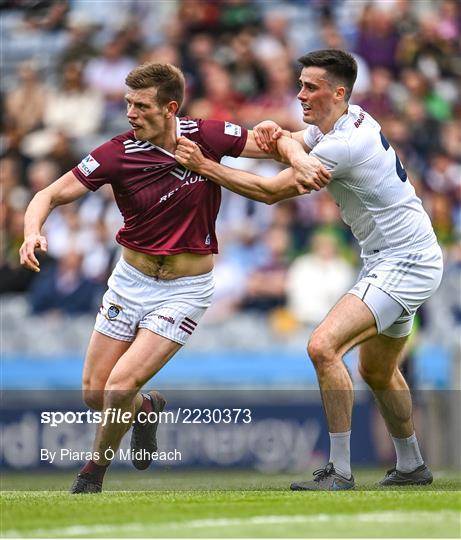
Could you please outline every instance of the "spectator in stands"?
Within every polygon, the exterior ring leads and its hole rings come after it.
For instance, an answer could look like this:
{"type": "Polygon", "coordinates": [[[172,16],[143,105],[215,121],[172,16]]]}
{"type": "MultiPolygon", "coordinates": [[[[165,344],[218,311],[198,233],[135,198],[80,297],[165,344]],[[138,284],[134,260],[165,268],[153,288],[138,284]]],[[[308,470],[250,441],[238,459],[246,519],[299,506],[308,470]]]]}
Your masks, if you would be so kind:
{"type": "Polygon", "coordinates": [[[454,198],[459,195],[459,191],[461,187],[461,165],[453,160],[450,156],[443,152],[435,153],[429,163],[429,167],[425,176],[425,181],[428,186],[432,190],[440,193],[447,194],[454,198]]]}
{"type": "Polygon", "coordinates": [[[392,83],[392,75],[388,69],[379,66],[371,69],[370,76],[371,79],[369,89],[361,98],[355,101],[359,104],[379,121],[382,121],[385,117],[394,114],[393,105],[390,98],[390,86],[392,83]]]}
{"type": "Polygon", "coordinates": [[[51,265],[36,277],[32,285],[29,296],[33,315],[43,313],[63,316],[87,313],[92,314],[96,311],[101,292],[100,287],[97,283],[85,277],[82,271],[82,255],[72,244],[68,244],[66,252],[62,255],[56,263],[51,265]]]}
{"type": "Polygon", "coordinates": [[[30,164],[27,170],[27,180],[30,191],[31,197],[49,185],[57,175],[59,177],[59,168],[56,162],[47,158],[40,158],[30,164]]]}
{"type": "Polygon", "coordinates": [[[233,90],[230,76],[228,71],[219,63],[213,61],[209,61],[201,64],[200,75],[203,82],[204,96],[190,103],[188,109],[190,115],[195,117],[204,115],[204,117],[219,120],[235,121],[246,124],[240,116],[240,108],[245,98],[233,90]]]}
{"type": "Polygon", "coordinates": [[[112,122],[118,120],[121,115],[124,123],[124,113],[125,105],[123,99],[124,94],[126,90],[125,81],[126,74],[132,70],[136,64],[133,59],[125,55],[124,50],[124,44],[113,37],[103,47],[101,56],[93,59],[89,61],[84,70],[84,79],[89,88],[103,94],[105,101],[104,119],[107,127],[112,122]]]}
{"type": "Polygon", "coordinates": [[[134,16],[130,16],[124,23],[121,29],[117,33],[114,39],[121,43],[121,47],[125,55],[131,58],[137,58],[143,50],[145,41],[144,37],[142,34],[142,27],[141,23],[142,21],[134,16]]]}
{"type": "Polygon", "coordinates": [[[444,39],[440,31],[440,22],[437,16],[432,15],[428,15],[420,21],[419,29],[414,39],[413,48],[412,66],[426,76],[432,79],[436,79],[439,75],[449,73],[451,69],[449,53],[450,51],[450,46],[448,41],[444,39]]]}
{"type": "MultiPolygon", "coordinates": [[[[360,101],[367,92],[371,90],[370,70],[365,60],[358,54],[354,51],[353,56],[357,63],[357,77],[352,96],[353,103],[360,103],[360,101]]],[[[333,19],[329,18],[322,21],[321,32],[321,36],[323,43],[323,48],[328,49],[346,49],[348,48],[343,37],[340,33],[333,19]]]]}
{"type": "Polygon", "coordinates": [[[295,57],[290,45],[289,36],[289,21],[286,13],[279,9],[265,11],[263,22],[264,26],[260,30],[253,43],[253,51],[258,60],[264,64],[269,65],[273,59],[283,56],[287,56],[291,58],[295,57]]]}
{"type": "Polygon", "coordinates": [[[245,270],[234,257],[228,255],[225,244],[221,241],[220,253],[215,259],[214,273],[215,285],[215,289],[212,303],[202,320],[203,324],[214,325],[219,325],[225,323],[231,318],[236,316],[240,311],[240,307],[244,294],[247,274],[245,270]]]}
{"type": "Polygon", "coordinates": [[[262,93],[266,85],[265,81],[266,79],[264,71],[259,62],[257,61],[252,49],[253,36],[247,31],[242,31],[231,38],[229,53],[230,57],[227,66],[231,74],[233,87],[247,99],[255,98],[262,93]]]}
{"type": "Polygon", "coordinates": [[[66,20],[69,9],[69,3],[67,0],[63,0],[58,2],[46,2],[26,3],[26,8],[24,20],[30,27],[47,32],[55,32],[64,29],[66,25],[66,20]]]}
{"type": "Polygon", "coordinates": [[[426,197],[426,201],[434,230],[439,240],[442,245],[449,245],[453,243],[454,239],[453,232],[454,234],[453,219],[453,201],[445,194],[436,192],[432,192],[426,197]]]}
{"type": "Polygon", "coordinates": [[[427,164],[430,156],[439,151],[441,145],[440,136],[440,124],[433,118],[429,115],[422,99],[410,97],[403,105],[403,112],[409,131],[409,143],[417,154],[420,160],[427,164]]]}
{"type": "Polygon", "coordinates": [[[190,37],[191,34],[201,32],[212,33],[219,30],[219,6],[214,2],[210,0],[182,0],[178,7],[177,17],[181,24],[184,28],[186,37],[190,37]]]}
{"type": "Polygon", "coordinates": [[[31,157],[41,157],[48,154],[55,154],[63,164],[63,172],[68,170],[68,166],[75,162],[72,149],[68,147],[68,139],[72,139],[75,143],[82,142],[87,147],[89,137],[96,134],[101,127],[104,110],[104,100],[101,93],[88,87],[83,80],[83,65],[77,62],[73,62],[62,66],[61,81],[59,88],[49,91],[46,97],[43,118],[43,129],[34,131],[24,139],[22,147],[24,153],[31,157]]]}
{"type": "Polygon", "coordinates": [[[219,25],[222,30],[221,31],[234,33],[248,26],[257,26],[260,21],[260,11],[258,3],[251,0],[232,0],[227,2],[223,2],[219,10],[219,25]]]}
{"type": "MultiPolygon", "coordinates": [[[[21,241],[22,232],[24,221],[24,200],[16,207],[16,203],[13,190],[10,194],[8,200],[0,201],[0,294],[9,293],[22,293],[28,290],[35,277],[20,266],[16,254],[21,241]]],[[[40,260],[45,268],[47,264],[46,257],[41,257],[40,260]]]]}
{"type": "Polygon", "coordinates": [[[90,17],[77,13],[70,16],[67,23],[68,32],[68,43],[57,59],[57,65],[60,73],[64,65],[72,62],[79,62],[84,64],[97,55],[97,49],[92,42],[92,36],[96,30],[95,24],[90,17]]]}
{"type": "MultiPolygon", "coordinates": [[[[74,163],[83,154],[82,150],[85,151],[90,140],[90,138],[72,139],[65,133],[61,131],[57,131],[52,141],[52,143],[47,153],[47,157],[55,161],[58,165],[62,173],[68,170],[70,165],[74,163]]],[[[97,136],[95,140],[99,141],[100,140],[97,136]]]]}
{"type": "Polygon", "coordinates": [[[91,89],[86,85],[83,76],[83,64],[76,62],[66,63],[62,68],[60,88],[48,94],[44,114],[44,124],[46,129],[61,131],[73,138],[82,138],[96,133],[101,127],[104,105],[103,96],[99,91],[91,89]],[[68,122],[71,117],[72,122],[68,122]]]}
{"type": "Polygon", "coordinates": [[[297,320],[308,326],[311,330],[321,322],[329,310],[352,285],[356,272],[352,265],[339,255],[339,241],[335,234],[326,230],[319,229],[312,237],[308,252],[296,258],[290,266],[287,277],[287,306],[297,320]]]}
{"type": "Polygon", "coordinates": [[[181,61],[180,54],[177,48],[171,45],[167,44],[162,44],[152,48],[148,48],[140,52],[139,57],[139,63],[145,63],[149,62],[154,63],[159,63],[163,62],[172,64],[173,65],[181,65],[181,61]]]}
{"type": "Polygon", "coordinates": [[[34,62],[30,61],[25,61],[18,65],[17,74],[19,83],[16,88],[7,94],[6,99],[6,115],[15,125],[22,136],[40,127],[42,123],[47,94],[46,88],[40,80],[38,68],[34,62]]]}
{"type": "Polygon", "coordinates": [[[397,70],[396,54],[398,42],[398,36],[394,25],[394,21],[391,13],[374,4],[367,4],[362,13],[359,28],[359,32],[357,44],[355,50],[367,63],[370,68],[377,66],[388,68],[394,74],[397,70]]]}
{"type": "Polygon", "coordinates": [[[441,143],[444,151],[454,160],[459,164],[461,161],[461,123],[454,121],[450,121],[441,125],[441,143]]]}
{"type": "Polygon", "coordinates": [[[301,128],[299,117],[299,105],[296,99],[295,71],[287,56],[284,54],[273,58],[271,62],[264,65],[266,82],[266,91],[261,94],[251,102],[250,106],[245,109],[245,113],[246,121],[251,124],[255,124],[267,118],[271,118],[287,129],[297,130],[301,128]]]}
{"type": "Polygon", "coordinates": [[[215,40],[211,35],[204,33],[197,33],[191,36],[189,40],[178,47],[178,52],[181,56],[181,64],[186,74],[188,91],[192,98],[199,98],[203,97],[204,91],[204,85],[202,69],[202,65],[206,65],[209,62],[214,60],[216,52],[216,44],[215,40]]]}
{"type": "Polygon", "coordinates": [[[2,190],[2,196],[0,199],[4,202],[7,200],[8,196],[12,189],[20,183],[20,166],[19,161],[16,156],[7,154],[0,158],[0,172],[1,176],[0,179],[2,190]]]}
{"type": "Polygon", "coordinates": [[[271,312],[274,308],[284,306],[286,302],[286,295],[285,286],[288,267],[288,257],[290,238],[286,228],[278,227],[272,227],[263,235],[263,246],[266,252],[263,263],[256,267],[247,277],[245,291],[242,299],[241,308],[245,310],[257,311],[261,313],[271,312]]]}

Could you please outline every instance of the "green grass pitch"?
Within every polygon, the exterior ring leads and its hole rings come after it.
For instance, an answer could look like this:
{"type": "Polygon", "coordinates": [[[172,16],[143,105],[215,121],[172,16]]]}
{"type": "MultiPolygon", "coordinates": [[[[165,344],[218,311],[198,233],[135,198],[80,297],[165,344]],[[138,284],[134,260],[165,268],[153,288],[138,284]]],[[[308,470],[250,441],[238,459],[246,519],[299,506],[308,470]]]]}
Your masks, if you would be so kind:
{"type": "Polygon", "coordinates": [[[1,484],[1,537],[42,538],[148,538],[390,538],[461,538],[461,479],[454,474],[438,473],[432,486],[413,488],[376,489],[375,482],[383,475],[383,470],[356,472],[358,488],[353,492],[307,493],[287,490],[291,480],[303,478],[298,474],[265,475],[248,471],[192,472],[151,470],[147,472],[129,471],[109,471],[103,494],[70,496],[66,491],[73,479],[72,472],[41,474],[24,473],[3,474],[1,484]]]}

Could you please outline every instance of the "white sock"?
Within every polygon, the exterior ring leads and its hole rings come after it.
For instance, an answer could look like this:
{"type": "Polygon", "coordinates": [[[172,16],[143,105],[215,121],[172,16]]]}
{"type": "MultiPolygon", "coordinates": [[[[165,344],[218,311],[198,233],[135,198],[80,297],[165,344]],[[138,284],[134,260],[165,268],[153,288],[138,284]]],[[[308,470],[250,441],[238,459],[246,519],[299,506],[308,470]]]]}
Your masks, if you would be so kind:
{"type": "Polygon", "coordinates": [[[350,444],[351,430],[346,432],[338,433],[329,433],[330,437],[330,455],[329,462],[333,463],[336,472],[342,476],[349,479],[351,477],[350,454],[350,444]]]}
{"type": "Polygon", "coordinates": [[[397,457],[396,469],[402,472],[411,472],[424,463],[420,452],[419,447],[415,433],[407,438],[398,438],[392,437],[397,457]]]}

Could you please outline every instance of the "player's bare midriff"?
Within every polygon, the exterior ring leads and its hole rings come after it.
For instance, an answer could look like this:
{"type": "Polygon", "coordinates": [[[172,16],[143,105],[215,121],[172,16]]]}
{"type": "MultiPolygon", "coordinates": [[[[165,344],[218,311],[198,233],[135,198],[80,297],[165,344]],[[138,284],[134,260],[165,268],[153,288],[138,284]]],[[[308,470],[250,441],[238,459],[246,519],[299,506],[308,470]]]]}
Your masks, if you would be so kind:
{"type": "Polygon", "coordinates": [[[208,273],[213,269],[213,254],[200,255],[191,253],[183,253],[175,255],[150,255],[138,252],[123,246],[123,257],[126,262],[144,274],[160,279],[169,280],[190,276],[195,276],[208,273]]]}

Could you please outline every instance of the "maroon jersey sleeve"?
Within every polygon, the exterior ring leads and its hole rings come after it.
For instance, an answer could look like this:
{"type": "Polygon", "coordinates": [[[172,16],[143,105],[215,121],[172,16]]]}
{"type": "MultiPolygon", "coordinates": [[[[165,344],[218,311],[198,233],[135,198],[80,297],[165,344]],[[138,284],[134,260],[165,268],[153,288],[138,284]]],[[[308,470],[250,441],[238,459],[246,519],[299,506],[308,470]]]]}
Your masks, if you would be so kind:
{"type": "Polygon", "coordinates": [[[218,161],[224,156],[238,157],[242,152],[247,140],[248,133],[247,129],[238,125],[227,122],[215,120],[200,120],[200,129],[197,137],[202,146],[218,161]]]}
{"type": "Polygon", "coordinates": [[[81,183],[90,190],[95,191],[105,184],[109,183],[113,183],[119,173],[120,150],[121,142],[114,138],[98,147],[85,157],[77,166],[72,169],[73,173],[81,183]]]}

